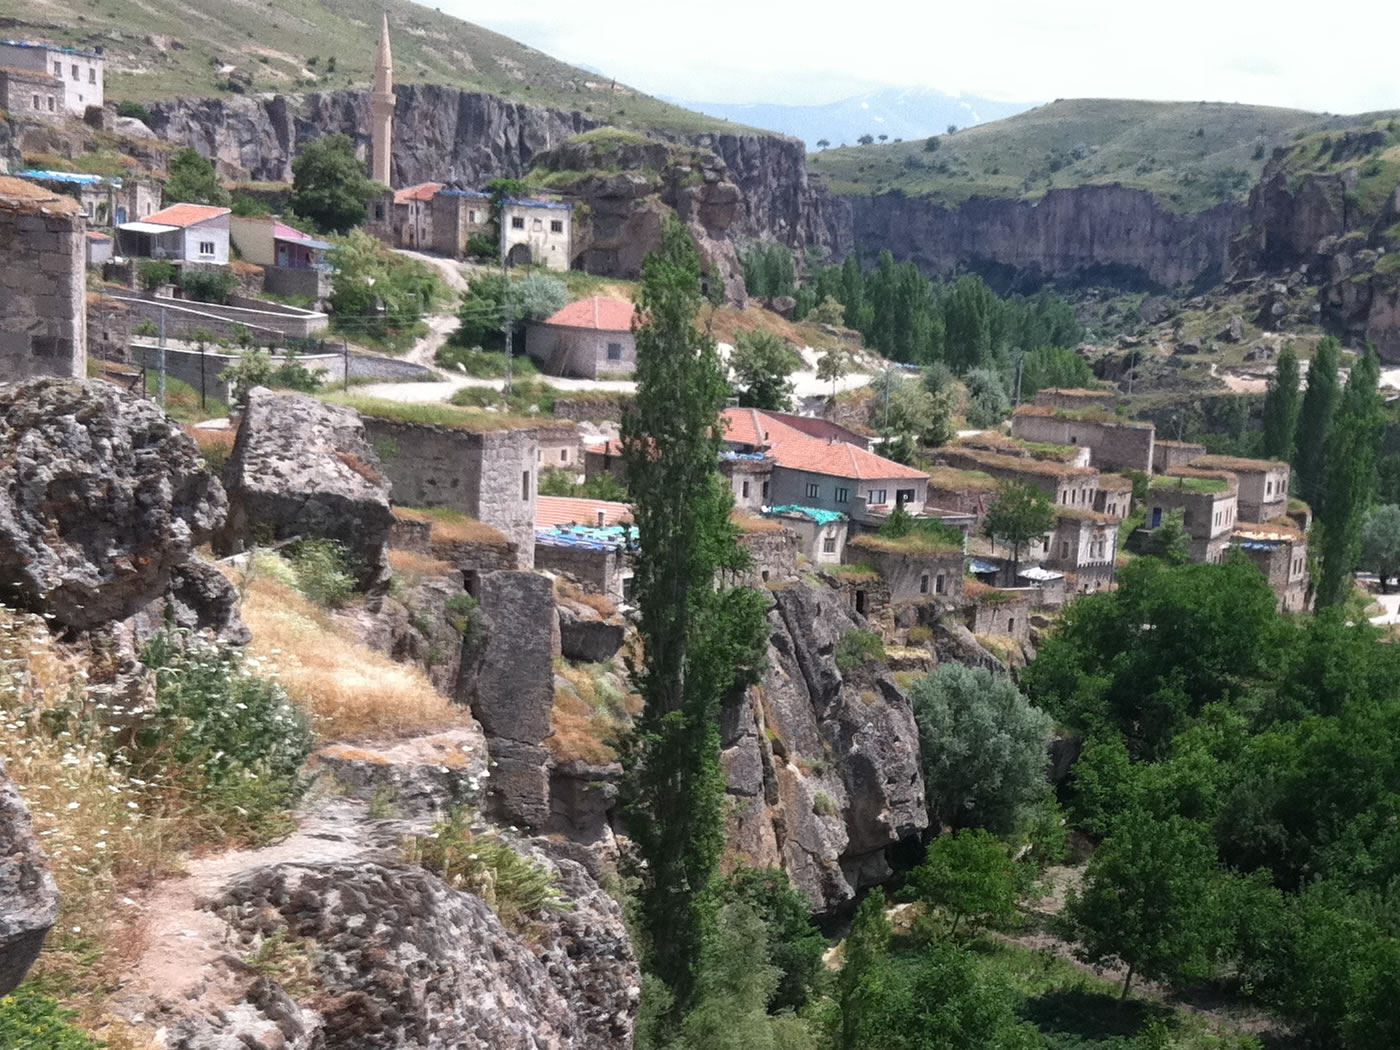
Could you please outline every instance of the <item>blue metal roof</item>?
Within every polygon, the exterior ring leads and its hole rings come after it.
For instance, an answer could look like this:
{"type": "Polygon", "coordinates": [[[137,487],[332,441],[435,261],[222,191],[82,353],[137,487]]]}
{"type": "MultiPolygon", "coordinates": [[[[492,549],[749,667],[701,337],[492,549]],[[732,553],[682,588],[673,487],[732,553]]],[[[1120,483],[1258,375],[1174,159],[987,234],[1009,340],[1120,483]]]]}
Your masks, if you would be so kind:
{"type": "Polygon", "coordinates": [[[88,58],[105,58],[103,53],[86,51],[75,48],[38,41],[21,41],[6,39],[0,41],[0,45],[5,45],[29,49],[39,49],[88,58]]]}
{"type": "Polygon", "coordinates": [[[846,520],[846,515],[840,512],[797,505],[776,505],[763,508],[763,513],[767,515],[784,514],[792,514],[804,517],[820,526],[846,520]]]}
{"type": "Polygon", "coordinates": [[[121,188],[122,182],[120,178],[83,173],[42,169],[27,169],[13,173],[18,177],[36,180],[81,185],[111,185],[115,188],[121,188]]]}
{"type": "Polygon", "coordinates": [[[603,551],[614,551],[627,544],[629,530],[621,526],[593,526],[570,525],[564,526],[537,527],[535,531],[537,544],[603,551]]]}
{"type": "Polygon", "coordinates": [[[445,196],[468,197],[485,199],[489,199],[489,194],[478,190],[470,190],[445,188],[438,191],[438,195],[445,196]]]}
{"type": "Polygon", "coordinates": [[[506,205],[513,205],[525,207],[564,210],[571,210],[572,206],[570,203],[535,199],[503,198],[501,204],[506,205]]]}
{"type": "Polygon", "coordinates": [[[774,458],[770,454],[760,452],[746,453],[725,450],[720,453],[721,460],[738,460],[760,462],[774,458]]]}

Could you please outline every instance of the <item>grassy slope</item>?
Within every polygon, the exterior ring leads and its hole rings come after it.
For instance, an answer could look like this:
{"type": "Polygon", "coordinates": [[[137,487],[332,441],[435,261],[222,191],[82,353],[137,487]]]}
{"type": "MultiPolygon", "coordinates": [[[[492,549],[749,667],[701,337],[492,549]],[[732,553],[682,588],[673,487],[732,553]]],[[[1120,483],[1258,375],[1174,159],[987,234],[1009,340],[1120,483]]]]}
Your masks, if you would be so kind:
{"type": "Polygon", "coordinates": [[[1275,147],[1290,145],[1296,135],[1367,123],[1363,118],[1334,117],[1287,109],[1217,103],[1085,99],[1058,101],[1012,117],[938,137],[939,149],[926,152],[924,141],[830,149],[810,157],[811,170],[825,174],[836,192],[851,194],[899,190],[956,204],[973,195],[1034,198],[1053,187],[1115,182],[1152,191],[1180,210],[1194,212],[1247,192],[1275,147]]]}
{"type": "MultiPolygon", "coordinates": [[[[1319,131],[1298,138],[1290,145],[1283,162],[1293,177],[1317,174],[1335,174],[1352,168],[1356,169],[1358,180],[1350,195],[1350,201],[1371,219],[1380,215],[1400,179],[1400,118],[1388,113],[1367,120],[1360,124],[1359,130],[1382,133],[1381,144],[1357,156],[1347,150],[1337,151],[1333,146],[1342,144],[1341,136],[1319,131]]],[[[1386,232],[1393,238],[1400,230],[1386,232]]]]}
{"type": "Polygon", "coordinates": [[[253,91],[326,90],[370,85],[381,11],[387,7],[392,25],[396,81],[440,83],[485,91],[528,102],[582,111],[610,123],[681,131],[730,130],[742,127],[667,104],[555,60],[514,40],[406,0],[159,0],[0,0],[0,13],[22,21],[5,36],[52,39],[79,47],[105,46],[109,56],[107,87],[109,98],[137,100],[219,95],[220,64],[234,65],[253,74],[253,91]],[[163,35],[179,41],[184,47],[163,49],[150,37],[163,35]],[[336,58],[336,72],[326,76],[327,58],[336,58]],[[314,68],[307,63],[314,55],[320,59],[314,68]]]}

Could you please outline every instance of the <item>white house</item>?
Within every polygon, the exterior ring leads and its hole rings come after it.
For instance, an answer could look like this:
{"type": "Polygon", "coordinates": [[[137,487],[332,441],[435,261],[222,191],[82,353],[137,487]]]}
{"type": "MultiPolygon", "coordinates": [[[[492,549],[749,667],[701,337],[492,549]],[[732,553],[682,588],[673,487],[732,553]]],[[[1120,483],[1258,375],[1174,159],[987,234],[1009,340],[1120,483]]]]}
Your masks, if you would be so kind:
{"type": "Polygon", "coordinates": [[[551,269],[565,271],[570,270],[572,261],[571,220],[572,205],[562,202],[533,199],[505,199],[501,201],[499,239],[502,258],[507,266],[528,265],[543,265],[551,269]]]}
{"type": "Polygon", "coordinates": [[[82,116],[90,105],[101,107],[104,103],[104,74],[105,58],[100,48],[90,52],[48,44],[43,42],[0,40],[0,66],[53,77],[62,82],[63,94],[63,108],[69,113],[82,116]]]}
{"type": "Polygon", "coordinates": [[[153,258],[187,262],[225,265],[229,262],[230,208],[180,203],[152,214],[140,221],[122,224],[118,228],[121,255],[153,258]]]}

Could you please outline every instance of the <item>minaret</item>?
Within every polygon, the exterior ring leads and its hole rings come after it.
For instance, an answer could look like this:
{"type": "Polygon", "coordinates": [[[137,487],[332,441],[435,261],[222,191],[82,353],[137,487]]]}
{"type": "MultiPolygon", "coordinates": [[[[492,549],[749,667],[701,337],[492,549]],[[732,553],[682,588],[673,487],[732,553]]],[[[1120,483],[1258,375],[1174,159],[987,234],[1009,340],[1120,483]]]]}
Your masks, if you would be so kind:
{"type": "Polygon", "coordinates": [[[395,106],[388,18],[385,10],[376,58],[374,87],[370,103],[372,123],[372,156],[371,177],[376,181],[390,185],[393,122],[395,106]]]}

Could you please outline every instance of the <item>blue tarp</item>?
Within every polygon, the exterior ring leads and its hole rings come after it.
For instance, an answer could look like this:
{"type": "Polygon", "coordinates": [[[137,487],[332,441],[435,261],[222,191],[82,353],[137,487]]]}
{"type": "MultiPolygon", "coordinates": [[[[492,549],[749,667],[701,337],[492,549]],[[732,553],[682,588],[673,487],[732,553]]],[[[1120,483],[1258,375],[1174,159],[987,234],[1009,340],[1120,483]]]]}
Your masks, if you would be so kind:
{"type": "Polygon", "coordinates": [[[777,505],[763,508],[763,513],[767,515],[784,514],[795,514],[805,517],[819,525],[826,525],[834,522],[846,520],[846,515],[840,512],[797,505],[777,505]]]}
{"type": "Polygon", "coordinates": [[[122,182],[120,178],[113,178],[92,174],[63,171],[40,169],[29,169],[14,173],[17,177],[40,181],[45,181],[81,185],[110,185],[116,188],[121,188],[122,182]]]}

